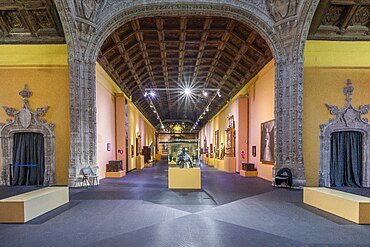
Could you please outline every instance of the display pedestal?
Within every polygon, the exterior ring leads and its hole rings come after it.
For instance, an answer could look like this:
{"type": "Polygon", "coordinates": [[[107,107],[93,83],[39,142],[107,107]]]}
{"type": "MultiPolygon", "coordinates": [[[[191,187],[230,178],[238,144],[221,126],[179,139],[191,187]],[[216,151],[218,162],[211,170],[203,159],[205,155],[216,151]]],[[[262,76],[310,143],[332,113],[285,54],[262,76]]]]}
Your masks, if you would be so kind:
{"type": "Polygon", "coordinates": [[[147,162],[149,163],[145,163],[144,166],[145,167],[153,167],[153,162],[147,162]]]}
{"type": "Polygon", "coordinates": [[[224,160],[222,160],[216,159],[215,164],[215,168],[219,169],[220,170],[224,170],[224,160]]]}
{"type": "Polygon", "coordinates": [[[303,193],[303,202],[307,204],[325,211],[338,216],[359,224],[370,224],[370,198],[335,190],[323,187],[305,187],[303,193]]]}
{"type": "Polygon", "coordinates": [[[145,164],[144,163],[144,156],[142,155],[138,155],[136,158],[136,169],[139,170],[143,169],[145,164]]]}
{"type": "Polygon", "coordinates": [[[209,161],[211,167],[215,167],[215,158],[210,158],[209,161]]]}
{"type": "Polygon", "coordinates": [[[106,178],[120,178],[126,175],[126,171],[119,171],[117,172],[106,172],[105,175],[106,178]]]}
{"type": "Polygon", "coordinates": [[[0,223],[25,223],[39,216],[48,212],[69,202],[69,191],[68,187],[47,187],[41,189],[25,193],[11,197],[0,200],[0,223]]]}
{"type": "Polygon", "coordinates": [[[157,161],[161,160],[161,154],[155,154],[155,158],[157,161]]]}
{"type": "Polygon", "coordinates": [[[170,166],[174,166],[172,167],[176,166],[176,162],[175,161],[172,161],[168,162],[169,167],[170,166]]]}
{"type": "Polygon", "coordinates": [[[188,169],[184,168],[174,167],[169,167],[168,172],[168,188],[171,189],[201,189],[201,169],[198,167],[188,169]]]}
{"type": "Polygon", "coordinates": [[[250,171],[240,170],[239,173],[241,176],[247,177],[254,176],[258,176],[258,172],[256,171],[250,171]]]}
{"type": "Polygon", "coordinates": [[[225,172],[234,173],[236,172],[236,158],[234,157],[229,157],[225,156],[224,159],[224,170],[225,172]]]}

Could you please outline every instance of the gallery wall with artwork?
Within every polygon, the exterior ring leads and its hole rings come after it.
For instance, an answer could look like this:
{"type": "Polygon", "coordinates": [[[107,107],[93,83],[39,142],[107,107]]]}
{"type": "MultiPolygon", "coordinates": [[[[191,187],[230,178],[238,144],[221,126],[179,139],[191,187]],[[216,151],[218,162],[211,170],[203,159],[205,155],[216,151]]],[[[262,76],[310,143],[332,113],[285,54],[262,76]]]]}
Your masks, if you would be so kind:
{"type": "Polygon", "coordinates": [[[115,85],[113,81],[102,68],[98,63],[96,69],[96,92],[97,98],[96,97],[97,106],[97,118],[96,116],[97,124],[97,160],[99,168],[99,177],[100,179],[105,177],[106,169],[106,164],[111,160],[116,160],[116,117],[115,94],[120,92],[119,88],[115,85]]]}
{"type": "Polygon", "coordinates": [[[258,171],[258,176],[268,180],[272,180],[272,169],[274,165],[274,128],[273,130],[274,122],[274,65],[272,60],[260,71],[253,85],[247,90],[249,97],[249,141],[248,139],[249,144],[248,161],[255,164],[258,171]]]}
{"type": "Polygon", "coordinates": [[[135,106],[127,99],[127,107],[125,107],[126,98],[118,87],[98,63],[96,72],[97,82],[97,139],[98,150],[97,155],[99,170],[99,179],[104,178],[106,166],[110,160],[114,160],[118,159],[123,160],[123,167],[129,171],[136,168],[136,156],[140,154],[143,146],[148,146],[154,142],[155,129],[135,106]],[[128,148],[126,148],[125,138],[126,140],[126,123],[128,126],[128,148]],[[126,122],[126,109],[128,112],[128,121],[126,122]],[[140,136],[138,139],[138,132],[140,136]],[[126,155],[128,156],[126,160],[126,155]]]}
{"type": "Polygon", "coordinates": [[[240,91],[238,95],[231,100],[229,104],[203,127],[200,132],[200,137],[202,141],[206,135],[209,147],[211,142],[213,145],[216,131],[220,129],[218,140],[220,146],[222,142],[226,147],[227,137],[226,130],[228,127],[228,116],[233,114],[235,125],[235,149],[236,171],[240,171],[242,160],[256,164],[258,171],[258,176],[268,180],[272,180],[272,173],[273,163],[271,156],[274,150],[272,141],[273,137],[271,130],[269,132],[271,144],[269,141],[270,148],[269,159],[261,159],[261,154],[262,134],[266,139],[266,133],[261,132],[261,124],[270,121],[274,119],[274,61],[272,60],[240,91]],[[240,154],[244,151],[244,159],[240,154]]]}

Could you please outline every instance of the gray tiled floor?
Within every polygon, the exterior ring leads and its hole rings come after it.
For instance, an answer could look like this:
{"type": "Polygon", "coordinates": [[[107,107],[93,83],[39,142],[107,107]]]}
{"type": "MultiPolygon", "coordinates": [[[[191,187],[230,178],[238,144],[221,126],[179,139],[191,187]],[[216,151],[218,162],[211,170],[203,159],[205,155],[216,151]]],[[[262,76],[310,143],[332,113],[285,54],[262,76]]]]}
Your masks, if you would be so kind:
{"type": "Polygon", "coordinates": [[[370,246],[370,226],[358,225],[303,204],[301,190],[271,188],[271,183],[259,178],[247,178],[234,174],[228,174],[206,166],[202,166],[202,190],[167,190],[167,173],[165,164],[160,164],[155,167],[131,172],[121,179],[102,179],[100,186],[83,189],[70,189],[70,203],[25,224],[0,224],[0,246],[208,246],[370,246]]]}

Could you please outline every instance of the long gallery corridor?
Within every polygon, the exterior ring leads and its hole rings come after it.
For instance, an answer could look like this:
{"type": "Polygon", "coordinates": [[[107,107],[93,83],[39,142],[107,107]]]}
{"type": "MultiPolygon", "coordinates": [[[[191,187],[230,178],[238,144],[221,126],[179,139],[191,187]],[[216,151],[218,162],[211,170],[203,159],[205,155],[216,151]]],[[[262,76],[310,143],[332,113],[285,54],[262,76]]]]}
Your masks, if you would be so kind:
{"type": "MultiPolygon", "coordinates": [[[[0,224],[0,237],[5,240],[1,246],[170,246],[339,246],[370,246],[369,232],[370,225],[358,225],[303,204],[301,190],[271,187],[271,183],[260,178],[249,178],[223,172],[202,164],[202,190],[167,190],[167,164],[163,161],[150,168],[132,171],[121,179],[102,179],[100,185],[87,188],[70,188],[70,203],[33,220],[25,224],[0,224]]],[[[0,190],[7,190],[10,187],[1,187],[0,190]]]]}

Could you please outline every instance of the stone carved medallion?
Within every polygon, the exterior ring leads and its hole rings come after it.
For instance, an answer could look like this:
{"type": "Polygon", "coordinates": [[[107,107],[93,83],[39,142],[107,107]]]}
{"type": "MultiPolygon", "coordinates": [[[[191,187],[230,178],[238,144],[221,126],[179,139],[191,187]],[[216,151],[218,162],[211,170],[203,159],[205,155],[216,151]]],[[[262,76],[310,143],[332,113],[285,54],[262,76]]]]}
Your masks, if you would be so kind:
{"type": "Polygon", "coordinates": [[[103,9],[104,6],[106,2],[106,0],[80,0],[80,5],[82,8],[82,12],[85,18],[91,21],[94,21],[98,11],[103,9]]]}
{"type": "Polygon", "coordinates": [[[24,108],[22,108],[19,113],[19,120],[23,128],[28,128],[30,126],[31,122],[32,115],[31,114],[29,110],[24,108]]]}
{"type": "Polygon", "coordinates": [[[268,9],[272,17],[276,22],[284,19],[290,16],[295,15],[297,7],[297,0],[267,0],[267,3],[268,9]]]}

